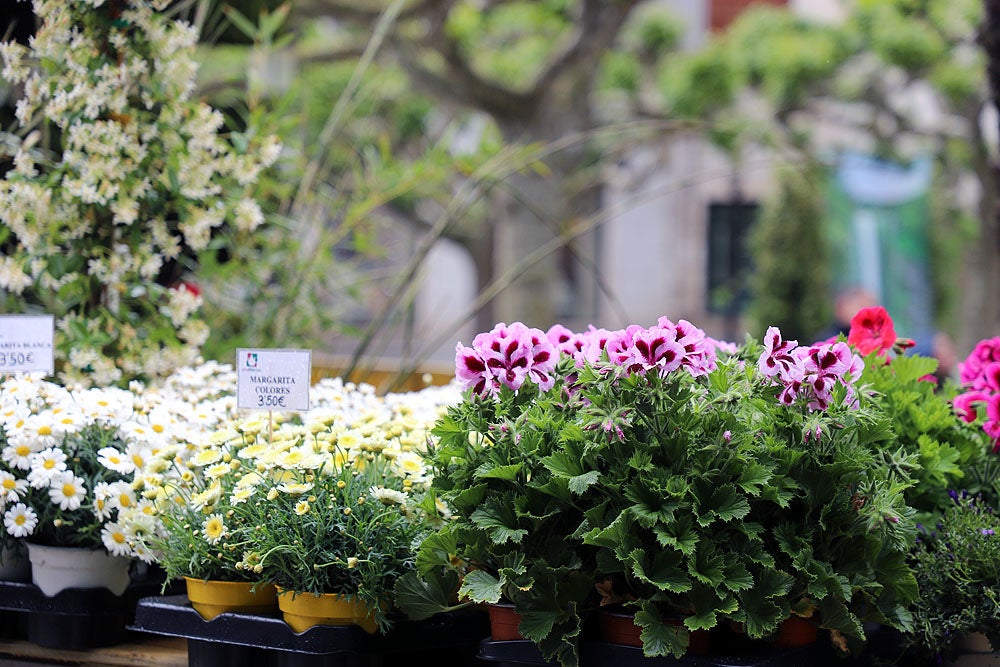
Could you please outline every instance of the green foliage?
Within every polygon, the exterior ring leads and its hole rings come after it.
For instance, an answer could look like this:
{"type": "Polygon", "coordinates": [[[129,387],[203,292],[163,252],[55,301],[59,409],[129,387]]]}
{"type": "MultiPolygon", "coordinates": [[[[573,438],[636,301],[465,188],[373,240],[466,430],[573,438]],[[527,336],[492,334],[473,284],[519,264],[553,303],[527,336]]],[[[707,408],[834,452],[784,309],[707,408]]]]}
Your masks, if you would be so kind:
{"type": "Polygon", "coordinates": [[[665,63],[659,73],[659,83],[667,108],[673,115],[686,118],[701,118],[721,107],[732,104],[735,100],[737,91],[741,88],[745,74],[737,52],[720,46],[693,53],[689,56],[673,58],[665,63]]]}
{"type": "Polygon", "coordinates": [[[40,26],[28,47],[5,42],[3,55],[11,85],[32,78],[17,106],[18,136],[8,135],[14,166],[0,181],[0,226],[4,230],[3,267],[0,277],[4,311],[52,313],[56,318],[56,372],[66,384],[109,386],[163,378],[178,367],[195,363],[209,331],[197,312],[202,300],[187,284],[200,256],[247,243],[264,219],[255,197],[259,175],[277,159],[281,145],[250,117],[241,127],[225,127],[222,113],[191,96],[196,66],[193,60],[195,32],[144,0],[102,5],[76,1],[35,3],[40,26]]]}
{"type": "Polygon", "coordinates": [[[875,3],[861,9],[855,17],[864,37],[874,51],[885,63],[910,71],[923,71],[946,58],[948,45],[938,29],[918,13],[906,11],[901,2],[891,3],[875,3]]]}
{"type": "Polygon", "coordinates": [[[959,641],[968,633],[979,632],[986,634],[993,646],[1000,645],[1000,632],[995,621],[1000,613],[1000,522],[993,507],[978,496],[963,491],[955,494],[953,502],[947,507],[940,522],[922,532],[913,553],[915,572],[920,593],[913,609],[914,628],[908,638],[912,645],[931,658],[951,660],[959,653],[959,641]]]}
{"type": "Polygon", "coordinates": [[[986,493],[988,502],[993,503],[999,498],[991,485],[980,480],[991,455],[988,440],[980,427],[956,418],[950,400],[954,394],[954,386],[939,388],[936,382],[922,380],[933,373],[937,365],[936,359],[916,355],[898,356],[889,363],[875,355],[868,359],[861,379],[867,391],[874,392],[890,420],[898,447],[916,458],[907,472],[917,483],[906,492],[908,503],[921,513],[920,520],[931,525],[953,504],[948,494],[949,489],[963,488],[973,493],[986,493]]]}
{"type": "Polygon", "coordinates": [[[522,1],[501,3],[486,10],[481,9],[476,2],[458,3],[448,14],[445,30],[472,64],[473,69],[490,79],[516,90],[528,87],[573,28],[568,18],[566,2],[534,2],[522,1]]]}
{"type": "Polygon", "coordinates": [[[750,278],[751,300],[748,310],[749,330],[759,335],[770,325],[777,326],[789,338],[808,340],[815,336],[820,328],[833,317],[829,301],[816,296],[830,294],[829,253],[822,231],[822,222],[824,215],[821,185],[823,181],[822,171],[818,165],[802,165],[794,169],[786,168],[777,172],[777,194],[764,203],[750,238],[750,249],[754,271],[750,278]]]}
{"type": "Polygon", "coordinates": [[[791,12],[768,7],[760,7],[747,12],[735,23],[726,42],[727,47],[740,54],[747,71],[747,76],[752,85],[759,86],[768,98],[779,108],[804,103],[813,87],[831,76],[851,53],[855,45],[842,28],[808,22],[795,17],[791,12]]]}

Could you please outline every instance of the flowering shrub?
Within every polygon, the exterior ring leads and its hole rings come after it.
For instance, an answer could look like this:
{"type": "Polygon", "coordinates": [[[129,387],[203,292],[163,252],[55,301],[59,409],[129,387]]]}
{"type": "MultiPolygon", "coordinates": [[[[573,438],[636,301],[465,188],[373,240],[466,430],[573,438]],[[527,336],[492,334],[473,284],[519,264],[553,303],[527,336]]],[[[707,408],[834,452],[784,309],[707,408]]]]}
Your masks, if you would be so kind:
{"type": "Polygon", "coordinates": [[[990,465],[982,433],[957,417],[951,399],[954,390],[952,386],[938,386],[932,375],[938,364],[935,359],[905,352],[915,344],[910,339],[897,337],[893,321],[884,308],[875,306],[861,309],[852,320],[847,340],[850,346],[865,356],[865,363],[855,387],[878,403],[892,431],[894,448],[912,457],[916,465],[908,471],[915,483],[906,490],[907,504],[918,511],[921,520],[933,522],[952,503],[946,492],[957,485],[993,496],[990,465]]]}
{"type": "Polygon", "coordinates": [[[42,309],[57,316],[56,366],[63,383],[103,386],[164,377],[176,368],[195,363],[209,330],[196,316],[202,300],[198,289],[183,280],[183,272],[215,238],[215,247],[244,241],[264,220],[253,195],[260,172],[275,161],[281,149],[276,140],[253,129],[225,132],[223,114],[193,98],[196,68],[193,58],[197,34],[194,28],[161,12],[170,3],[157,0],[35,0],[38,31],[28,48],[13,42],[0,43],[3,81],[23,85],[24,97],[17,102],[16,117],[26,136],[8,138],[14,146],[13,167],[0,181],[0,230],[5,241],[0,263],[0,289],[7,294],[6,310],[42,309]],[[56,138],[53,147],[39,144],[42,135],[56,138]]]}
{"type": "Polygon", "coordinates": [[[893,448],[894,433],[882,407],[860,382],[867,363],[842,340],[800,346],[770,328],[763,344],[748,340],[741,346],[716,341],[688,322],[661,318],[655,326],[575,333],[559,326],[543,332],[518,323],[498,326],[456,349],[456,374],[466,392],[432,431],[440,439],[430,452],[434,487],[454,511],[454,518],[420,545],[416,574],[401,578],[396,597],[414,619],[455,607],[451,595],[475,602],[510,601],[522,615],[521,632],[537,644],[546,658],[569,666],[577,663],[577,645],[586,616],[603,603],[625,604],[641,627],[646,656],[683,655],[690,631],[736,622],[753,638],[767,637],[791,614],[815,617],[845,647],[863,642],[863,618],[908,628],[905,606],[914,593],[914,580],[905,560],[914,535],[913,511],[904,501],[915,456],[893,448]]]}
{"type": "Polygon", "coordinates": [[[1000,522],[995,509],[974,493],[950,491],[950,504],[937,524],[922,531],[914,552],[915,569],[920,595],[913,611],[914,629],[908,640],[921,654],[940,663],[954,658],[960,651],[960,642],[969,632],[985,633],[994,647],[1000,645],[1000,632],[995,621],[1000,613],[1000,522]]]}

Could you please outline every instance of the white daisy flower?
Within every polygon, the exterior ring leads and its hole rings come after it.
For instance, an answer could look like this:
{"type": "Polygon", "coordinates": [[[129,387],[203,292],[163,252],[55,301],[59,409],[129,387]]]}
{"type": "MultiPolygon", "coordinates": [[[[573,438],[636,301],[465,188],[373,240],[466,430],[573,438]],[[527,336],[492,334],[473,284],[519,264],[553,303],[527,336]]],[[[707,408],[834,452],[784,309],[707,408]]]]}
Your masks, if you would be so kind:
{"type": "Polygon", "coordinates": [[[26,480],[34,489],[43,489],[49,486],[55,477],[66,471],[67,467],[67,455],[63,450],[53,447],[31,455],[30,460],[30,470],[26,480]]]}
{"type": "Polygon", "coordinates": [[[18,503],[7,510],[4,514],[4,524],[8,533],[14,537],[21,538],[31,535],[38,521],[35,511],[23,503],[18,503]]]}
{"type": "Polygon", "coordinates": [[[113,556],[121,556],[126,557],[131,555],[131,551],[126,534],[122,527],[117,523],[109,523],[104,526],[101,536],[103,544],[109,553],[113,556]]]}
{"type": "Polygon", "coordinates": [[[210,544],[217,544],[226,534],[226,528],[221,514],[212,514],[206,518],[203,524],[203,532],[206,539],[210,544]]]}
{"type": "Polygon", "coordinates": [[[114,491],[109,483],[105,482],[98,482],[93,489],[94,503],[94,511],[95,515],[99,520],[103,521],[108,519],[112,516],[114,509],[110,501],[114,494],[114,491]]]}
{"type": "Polygon", "coordinates": [[[75,510],[79,508],[86,494],[86,487],[83,479],[76,476],[70,471],[66,471],[53,478],[49,490],[50,500],[62,510],[75,510]]]}
{"type": "Polygon", "coordinates": [[[106,468],[122,474],[130,474],[135,471],[135,465],[131,459],[114,447],[104,447],[97,452],[99,462],[106,468]]]}
{"type": "Polygon", "coordinates": [[[207,479],[217,479],[222,477],[231,472],[231,468],[229,464],[224,462],[221,462],[210,465],[204,469],[204,474],[207,479]]]}
{"type": "Polygon", "coordinates": [[[373,499],[378,501],[386,505],[391,505],[396,504],[401,505],[406,504],[407,496],[404,492],[379,486],[372,486],[369,490],[369,496],[373,499]]]}
{"type": "Polygon", "coordinates": [[[109,505],[114,508],[120,510],[134,508],[137,503],[136,497],[131,485],[127,482],[122,481],[109,484],[108,491],[110,492],[109,499],[109,505]]]}
{"type": "Polygon", "coordinates": [[[26,493],[28,486],[27,481],[17,478],[9,472],[5,471],[0,471],[0,506],[5,503],[14,502],[21,500],[22,495],[26,493]]]}
{"type": "Polygon", "coordinates": [[[8,444],[0,453],[0,458],[11,467],[23,470],[29,470],[31,467],[31,455],[39,450],[34,443],[28,441],[22,438],[12,438],[8,433],[8,444]]]}

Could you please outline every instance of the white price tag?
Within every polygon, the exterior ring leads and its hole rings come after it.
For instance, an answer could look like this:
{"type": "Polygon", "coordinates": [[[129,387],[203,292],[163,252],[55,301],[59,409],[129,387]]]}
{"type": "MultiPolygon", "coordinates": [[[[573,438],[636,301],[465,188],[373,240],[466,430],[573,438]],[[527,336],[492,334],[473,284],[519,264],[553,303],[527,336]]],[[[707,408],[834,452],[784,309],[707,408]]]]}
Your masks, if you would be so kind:
{"type": "Polygon", "coordinates": [[[50,315],[0,315],[0,374],[23,373],[41,371],[51,375],[54,371],[54,317],[50,315]]]}
{"type": "Polygon", "coordinates": [[[311,350],[265,349],[237,349],[237,408],[282,411],[309,411],[309,390],[311,382],[311,350]]]}

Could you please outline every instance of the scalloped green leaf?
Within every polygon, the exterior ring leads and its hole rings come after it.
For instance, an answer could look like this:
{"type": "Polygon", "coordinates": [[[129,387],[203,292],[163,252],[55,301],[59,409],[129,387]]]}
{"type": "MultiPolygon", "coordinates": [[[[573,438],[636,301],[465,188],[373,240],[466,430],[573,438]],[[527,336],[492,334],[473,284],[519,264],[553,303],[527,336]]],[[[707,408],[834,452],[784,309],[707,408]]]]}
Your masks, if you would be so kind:
{"type": "Polygon", "coordinates": [[[469,571],[463,578],[459,591],[459,596],[467,596],[475,602],[488,603],[495,603],[500,600],[502,593],[502,586],[500,580],[486,571],[477,569],[469,571]]]}

